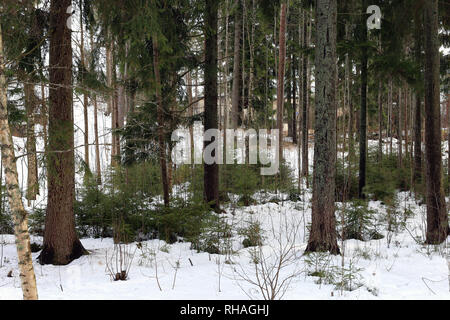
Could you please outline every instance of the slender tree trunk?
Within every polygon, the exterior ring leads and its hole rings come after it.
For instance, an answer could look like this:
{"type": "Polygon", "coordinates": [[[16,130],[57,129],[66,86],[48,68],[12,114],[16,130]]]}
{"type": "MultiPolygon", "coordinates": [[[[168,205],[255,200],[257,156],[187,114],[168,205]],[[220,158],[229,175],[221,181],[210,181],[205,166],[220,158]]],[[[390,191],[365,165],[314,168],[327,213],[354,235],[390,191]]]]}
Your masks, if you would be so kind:
{"type": "Polygon", "coordinates": [[[94,95],[93,99],[94,109],[94,124],[95,144],[95,158],[96,166],[97,184],[101,186],[101,173],[100,154],[99,145],[98,124],[98,108],[97,99],[95,95],[94,95]]]}
{"type": "Polygon", "coordinates": [[[279,43],[279,59],[278,70],[277,93],[277,127],[279,131],[279,145],[278,156],[277,160],[280,161],[283,157],[283,134],[284,94],[284,83],[285,69],[286,47],[286,13],[287,7],[286,3],[281,4],[280,20],[279,43]]]}
{"type": "Polygon", "coordinates": [[[46,152],[48,139],[47,140],[48,135],[47,131],[48,123],[48,113],[46,101],[45,91],[45,87],[43,83],[41,85],[41,115],[43,119],[43,132],[44,148],[44,152],[45,150],[46,152]]]}
{"type": "Polygon", "coordinates": [[[41,264],[65,265],[78,258],[86,252],[78,238],[75,228],[75,218],[73,209],[75,194],[74,142],[73,119],[72,74],[72,60],[71,31],[65,26],[69,15],[65,12],[71,4],[71,0],[52,0],[50,7],[50,51],[49,74],[50,81],[48,151],[47,157],[48,165],[48,197],[43,246],[39,259],[41,264]]]}
{"type": "MultiPolygon", "coordinates": [[[[366,170],[367,148],[367,72],[368,58],[367,47],[362,48],[361,67],[361,98],[360,121],[360,128],[359,153],[360,157],[359,166],[359,188],[358,190],[359,198],[365,198],[363,190],[366,185],[366,170]]],[[[363,43],[367,42],[367,31],[366,26],[367,25],[363,24],[360,26],[361,40],[363,43]]],[[[366,7],[363,5],[364,11],[366,7]]],[[[365,16],[363,21],[365,24],[365,16]]]]}
{"type": "MultiPolygon", "coordinates": [[[[302,72],[303,76],[302,87],[302,102],[303,106],[302,115],[302,135],[303,139],[302,144],[302,176],[306,178],[306,186],[309,187],[308,179],[309,171],[309,157],[308,153],[309,141],[309,114],[308,101],[309,96],[308,83],[309,79],[308,74],[308,62],[309,58],[305,52],[302,59],[302,72]]],[[[307,12],[303,11],[303,48],[305,49],[309,46],[308,39],[308,17],[307,12]]]]}
{"type": "Polygon", "coordinates": [[[409,94],[409,90],[407,86],[405,84],[404,92],[405,96],[404,107],[404,116],[405,144],[405,161],[407,162],[409,157],[408,150],[409,146],[408,135],[408,114],[409,94]]]}
{"type": "MultiPolygon", "coordinates": [[[[85,174],[85,179],[88,173],[90,164],[89,157],[89,127],[88,106],[89,102],[88,101],[88,95],[85,91],[83,94],[83,101],[84,123],[84,155],[85,155],[84,159],[86,167],[85,174]]],[[[87,63],[85,57],[84,37],[83,16],[83,5],[81,0],[80,2],[80,28],[81,32],[80,37],[81,37],[80,42],[80,54],[81,64],[83,71],[87,69],[87,63]]],[[[84,80],[84,76],[82,80],[84,80]]]]}
{"type": "Polygon", "coordinates": [[[378,96],[379,116],[379,143],[378,158],[381,164],[382,159],[383,147],[383,112],[382,93],[382,85],[380,80],[378,88],[378,96]]]}
{"type": "Polygon", "coordinates": [[[393,93],[392,78],[389,78],[388,89],[388,107],[389,109],[388,114],[389,112],[388,119],[388,129],[390,142],[389,152],[390,156],[392,156],[393,146],[393,139],[392,128],[393,120],[392,122],[393,116],[393,93]]]}
{"type": "Polygon", "coordinates": [[[234,52],[233,57],[234,61],[233,68],[233,74],[232,97],[231,127],[234,129],[237,129],[239,124],[239,113],[240,91],[241,72],[240,65],[240,57],[241,35],[241,0],[235,0],[235,4],[234,25],[234,52]]]}
{"type": "Polygon", "coordinates": [[[169,185],[167,168],[166,157],[166,146],[164,134],[164,109],[161,94],[161,79],[159,67],[159,51],[158,38],[155,34],[152,39],[153,47],[153,65],[155,76],[156,88],[157,110],[158,131],[159,157],[161,170],[161,174],[163,186],[163,194],[164,204],[167,208],[169,205],[169,185]]]}
{"type": "MultiPolygon", "coordinates": [[[[93,99],[94,113],[94,128],[95,148],[95,152],[96,174],[96,180],[98,185],[101,185],[102,181],[101,166],[100,154],[99,145],[98,124],[98,107],[97,98],[95,94],[94,94],[92,98],[93,99]]],[[[93,36],[93,32],[91,32],[90,35],[90,43],[91,51],[94,46],[93,36]]],[[[93,64],[91,67],[91,71],[94,71],[95,67],[93,64]]]]}
{"type": "MultiPolygon", "coordinates": [[[[192,120],[192,118],[194,114],[193,110],[194,108],[193,100],[192,83],[191,73],[190,72],[186,75],[187,81],[187,93],[189,108],[188,108],[189,116],[192,120]]],[[[191,156],[191,160],[194,159],[194,146],[193,125],[190,125],[189,128],[190,138],[191,156]]]]}
{"type": "Polygon", "coordinates": [[[336,148],[336,84],[337,80],[336,67],[337,1],[333,0],[316,0],[316,46],[315,57],[316,73],[315,77],[316,81],[315,132],[312,213],[312,224],[306,252],[327,251],[333,254],[339,254],[340,251],[337,242],[335,224],[335,182],[336,148]]]}
{"type": "Polygon", "coordinates": [[[30,245],[30,238],[28,230],[28,215],[23,206],[21,193],[19,187],[17,167],[15,158],[13,141],[8,121],[7,100],[7,86],[5,74],[5,60],[3,50],[2,28],[0,23],[0,132],[1,154],[2,165],[5,169],[5,177],[6,187],[14,228],[18,261],[20,273],[20,278],[23,295],[23,300],[38,300],[38,295],[30,245]]]}
{"type": "Polygon", "coordinates": [[[229,61],[228,55],[229,31],[229,0],[226,0],[225,9],[225,61],[224,84],[224,118],[223,133],[224,131],[223,139],[224,153],[226,156],[226,144],[227,146],[226,134],[229,124],[229,116],[228,83],[229,61]]]}
{"type": "Polygon", "coordinates": [[[293,139],[293,143],[296,144],[298,143],[297,132],[297,81],[296,76],[297,64],[298,58],[294,55],[293,54],[292,63],[292,94],[293,98],[292,107],[292,115],[293,139]]]}
{"type": "Polygon", "coordinates": [[[419,93],[416,93],[416,97],[415,100],[416,104],[415,109],[415,119],[414,128],[415,132],[414,136],[415,140],[414,145],[414,183],[416,186],[421,183],[422,179],[422,149],[421,140],[422,132],[421,134],[422,122],[422,114],[421,97],[419,93]]]}
{"type": "MultiPolygon", "coordinates": [[[[205,131],[212,129],[218,129],[217,110],[217,73],[218,69],[217,64],[217,32],[218,10],[219,0],[205,0],[205,26],[204,30],[205,36],[205,63],[204,67],[205,85],[204,91],[205,93],[205,112],[204,127],[205,131]]],[[[205,200],[214,210],[219,211],[219,170],[217,163],[210,164],[204,163],[204,184],[205,200]]],[[[204,148],[211,142],[205,141],[204,140],[204,148]]],[[[213,157],[217,155],[212,154],[213,157]]]]}
{"type": "Polygon", "coordinates": [[[26,144],[27,156],[28,167],[27,184],[27,190],[26,197],[30,206],[30,200],[36,200],[36,195],[39,194],[38,172],[36,152],[35,120],[36,100],[34,89],[34,85],[30,83],[26,83],[24,86],[26,111],[27,115],[27,140],[26,144]]]}
{"type": "Polygon", "coordinates": [[[426,159],[427,163],[426,168],[427,212],[427,224],[426,243],[431,244],[439,244],[445,241],[450,231],[444,193],[442,183],[442,165],[441,142],[440,117],[440,84],[439,71],[440,67],[438,23],[438,0],[428,0],[425,5],[425,82],[425,133],[426,159]]]}
{"type": "Polygon", "coordinates": [[[402,92],[401,88],[399,88],[398,97],[398,142],[397,140],[398,148],[398,167],[401,168],[403,167],[403,156],[402,152],[403,148],[403,127],[402,129],[403,114],[402,109],[403,111],[402,104],[402,92]]]}
{"type": "MultiPolygon", "coordinates": [[[[113,48],[111,40],[109,39],[107,44],[106,47],[106,79],[107,85],[110,91],[111,91],[107,99],[107,109],[106,114],[109,115],[112,113],[114,96],[113,92],[113,48]]],[[[109,31],[107,34],[110,35],[109,31]]]]}

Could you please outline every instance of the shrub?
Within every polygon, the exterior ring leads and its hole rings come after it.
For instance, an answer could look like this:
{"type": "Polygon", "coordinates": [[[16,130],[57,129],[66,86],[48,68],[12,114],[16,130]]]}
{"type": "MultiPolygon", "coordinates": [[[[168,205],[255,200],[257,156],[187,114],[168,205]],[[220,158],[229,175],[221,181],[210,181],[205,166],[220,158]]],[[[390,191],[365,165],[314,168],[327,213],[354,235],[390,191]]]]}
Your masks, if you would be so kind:
{"type": "Polygon", "coordinates": [[[368,208],[368,204],[366,201],[357,199],[351,202],[343,208],[342,208],[344,216],[344,225],[340,227],[342,231],[338,234],[343,235],[345,240],[350,239],[354,239],[358,240],[365,241],[373,239],[379,239],[383,237],[377,230],[377,225],[375,217],[375,211],[368,208]]]}

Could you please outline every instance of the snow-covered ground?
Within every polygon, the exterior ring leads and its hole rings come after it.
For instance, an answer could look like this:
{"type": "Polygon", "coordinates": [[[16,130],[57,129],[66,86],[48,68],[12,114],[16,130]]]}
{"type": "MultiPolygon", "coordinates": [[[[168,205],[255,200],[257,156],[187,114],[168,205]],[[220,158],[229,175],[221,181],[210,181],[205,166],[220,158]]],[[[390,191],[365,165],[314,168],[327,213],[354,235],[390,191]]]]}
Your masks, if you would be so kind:
{"type": "MultiPolygon", "coordinates": [[[[232,238],[224,243],[222,249],[226,248],[232,253],[225,255],[202,253],[190,249],[190,243],[181,242],[170,245],[158,240],[146,241],[137,248],[135,243],[130,245],[128,249],[134,256],[127,281],[111,281],[106,266],[106,256],[111,257],[114,245],[111,239],[82,239],[82,243],[91,253],[65,266],[42,266],[35,262],[35,269],[40,299],[192,299],[196,300],[223,299],[263,299],[260,289],[251,283],[257,281],[254,259],[255,248],[243,248],[242,237],[235,231],[247,227],[250,222],[259,222],[263,230],[263,246],[257,256],[265,262],[266,272],[278,264],[281,253],[288,257],[279,274],[279,284],[285,279],[288,285],[279,289],[283,299],[450,299],[449,267],[444,256],[449,254],[448,242],[440,246],[422,246],[415,241],[424,235],[425,208],[416,204],[407,192],[398,194],[399,210],[410,209],[415,215],[408,219],[406,229],[398,234],[394,234],[388,245],[389,236],[379,240],[364,241],[350,240],[344,242],[344,269],[341,256],[316,255],[308,257],[303,255],[307,240],[306,227],[310,220],[311,210],[309,206],[311,194],[307,191],[301,201],[293,202],[286,200],[278,203],[268,202],[258,205],[230,210],[224,218],[234,231],[232,238]],[[354,291],[340,291],[335,285],[342,278],[352,276],[354,291]],[[319,278],[312,275],[317,270],[324,271],[335,278],[333,284],[319,283],[319,278]]],[[[0,299],[18,299],[22,297],[13,235],[0,236],[2,262],[0,268],[0,299]],[[7,276],[12,269],[12,277],[7,276]]],[[[379,202],[370,202],[370,208],[382,214],[386,208],[379,202]]],[[[265,202],[276,195],[258,194],[254,197],[265,202]]],[[[41,237],[32,237],[33,242],[42,242],[41,237]]],[[[381,228],[381,233],[386,236],[386,228],[381,228]]]]}

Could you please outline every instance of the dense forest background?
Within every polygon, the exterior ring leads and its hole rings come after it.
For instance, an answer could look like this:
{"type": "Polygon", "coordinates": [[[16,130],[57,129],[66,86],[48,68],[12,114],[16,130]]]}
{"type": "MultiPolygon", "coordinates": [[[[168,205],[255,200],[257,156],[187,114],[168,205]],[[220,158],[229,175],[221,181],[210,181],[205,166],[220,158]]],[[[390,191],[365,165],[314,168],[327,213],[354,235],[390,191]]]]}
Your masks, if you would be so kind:
{"type": "MultiPolygon", "coordinates": [[[[444,0],[348,0],[289,0],[285,1],[243,0],[1,0],[0,5],[0,121],[1,161],[0,234],[15,234],[23,297],[30,300],[38,298],[32,253],[41,265],[67,265],[91,252],[80,238],[113,238],[115,266],[106,258],[106,267],[113,280],[127,280],[132,261],[131,245],[158,238],[168,244],[187,242],[193,250],[229,258],[233,250],[223,244],[235,232],[242,238],[239,242],[244,248],[262,248],[261,225],[254,222],[234,231],[225,220],[241,209],[264,204],[302,203],[310,218],[304,220],[304,254],[328,253],[345,257],[345,240],[373,241],[388,237],[405,229],[407,218],[415,214],[399,208],[398,192],[408,193],[414,203],[426,209],[421,238],[416,245],[434,246],[447,245],[449,232],[447,199],[450,193],[450,95],[449,91],[450,3],[444,0]],[[279,129],[279,148],[272,153],[280,162],[280,171],[274,176],[260,175],[261,164],[178,164],[174,158],[176,144],[171,133],[180,128],[187,129],[191,137],[188,143],[192,155],[206,147],[200,132],[210,129],[279,129]],[[377,213],[369,208],[375,200],[387,209],[377,213]],[[376,226],[375,214],[382,214],[383,230],[376,226]],[[371,4],[379,7],[381,16],[366,10],[371,4]],[[41,240],[31,241],[30,234],[41,240]],[[381,26],[370,28],[370,22],[381,26]]],[[[259,283],[263,298],[279,298],[276,291],[265,291],[259,283]]],[[[248,142],[243,157],[248,158],[248,142]]]]}

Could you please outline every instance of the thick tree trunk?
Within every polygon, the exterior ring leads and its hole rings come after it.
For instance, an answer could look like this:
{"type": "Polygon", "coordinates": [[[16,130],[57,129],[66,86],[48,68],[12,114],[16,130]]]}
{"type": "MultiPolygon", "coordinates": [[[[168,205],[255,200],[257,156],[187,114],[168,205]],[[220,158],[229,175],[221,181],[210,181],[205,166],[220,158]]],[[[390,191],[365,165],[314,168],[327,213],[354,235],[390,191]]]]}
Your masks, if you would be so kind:
{"type": "Polygon", "coordinates": [[[335,226],[335,182],[336,148],[336,84],[337,80],[336,65],[337,0],[316,0],[316,46],[315,57],[316,73],[315,77],[316,81],[315,132],[313,187],[312,212],[312,224],[306,252],[327,251],[333,254],[339,254],[340,251],[337,242],[335,226]]]}
{"type": "Polygon", "coordinates": [[[49,109],[48,164],[48,196],[43,248],[39,258],[41,264],[65,265],[78,258],[86,252],[78,238],[75,228],[75,218],[73,209],[75,194],[74,141],[73,120],[72,73],[72,60],[71,31],[65,26],[69,15],[65,12],[71,4],[71,0],[51,1],[50,9],[50,57],[49,72],[50,82],[49,109]]]}
{"type": "Polygon", "coordinates": [[[426,168],[427,212],[427,224],[426,243],[431,244],[439,244],[445,241],[450,231],[444,193],[442,183],[442,161],[441,146],[440,113],[440,84],[439,71],[440,67],[438,23],[438,0],[428,0],[425,5],[425,82],[425,133],[426,159],[427,163],[426,168]]]}
{"type": "Polygon", "coordinates": [[[28,215],[23,206],[21,193],[19,187],[17,168],[15,158],[13,141],[8,121],[7,100],[7,86],[5,74],[5,63],[3,49],[2,29],[0,23],[0,132],[1,154],[2,165],[5,169],[5,176],[6,188],[14,225],[14,229],[21,284],[24,300],[37,300],[38,298],[35,275],[32,260],[30,244],[30,238],[28,230],[28,215]]]}
{"type": "Polygon", "coordinates": [[[241,0],[235,0],[234,31],[234,49],[233,60],[234,58],[233,67],[233,74],[232,97],[231,124],[232,129],[237,129],[239,124],[239,113],[240,93],[241,95],[240,86],[241,77],[240,58],[241,34],[241,0]]]}
{"type": "MultiPolygon", "coordinates": [[[[218,69],[217,64],[217,34],[218,10],[219,0],[205,0],[205,25],[204,29],[205,37],[205,63],[204,67],[205,85],[204,91],[205,93],[205,109],[204,130],[214,129],[218,129],[217,108],[217,73],[218,69]]],[[[210,164],[204,163],[204,185],[205,201],[214,209],[219,212],[219,168],[217,163],[210,164]]],[[[204,141],[204,147],[214,142],[204,141]]],[[[217,155],[212,154],[213,158],[217,155]]]]}
{"type": "Polygon", "coordinates": [[[284,83],[285,69],[286,47],[286,13],[287,7],[286,3],[282,3],[281,6],[280,19],[279,42],[279,60],[278,69],[277,92],[277,127],[279,131],[279,148],[277,156],[277,160],[281,161],[283,157],[283,133],[284,97],[284,83]]]}

